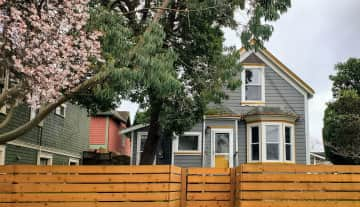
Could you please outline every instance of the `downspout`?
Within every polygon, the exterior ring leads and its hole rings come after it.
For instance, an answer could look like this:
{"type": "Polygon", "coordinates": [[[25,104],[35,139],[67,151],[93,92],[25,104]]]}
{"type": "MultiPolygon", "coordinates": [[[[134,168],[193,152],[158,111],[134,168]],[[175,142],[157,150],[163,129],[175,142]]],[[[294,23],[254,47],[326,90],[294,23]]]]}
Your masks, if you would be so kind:
{"type": "Polygon", "coordinates": [[[130,165],[133,165],[133,156],[134,158],[133,154],[134,140],[134,131],[132,131],[131,134],[131,138],[130,142],[131,140],[130,146],[131,144],[130,155],[130,165]]]}
{"type": "Polygon", "coordinates": [[[206,117],[204,114],[203,119],[203,125],[202,140],[202,167],[205,167],[205,147],[206,131],[206,117]]]}
{"type": "Polygon", "coordinates": [[[235,123],[235,165],[233,166],[237,166],[239,165],[238,154],[239,154],[238,151],[238,121],[236,118],[235,123]]]}

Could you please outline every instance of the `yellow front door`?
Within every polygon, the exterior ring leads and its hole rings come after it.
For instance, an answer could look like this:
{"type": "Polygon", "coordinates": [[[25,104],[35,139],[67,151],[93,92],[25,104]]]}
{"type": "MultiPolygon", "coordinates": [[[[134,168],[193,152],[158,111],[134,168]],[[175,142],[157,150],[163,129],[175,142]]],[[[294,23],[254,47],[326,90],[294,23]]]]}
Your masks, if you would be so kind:
{"type": "Polygon", "coordinates": [[[218,168],[229,168],[229,159],[228,155],[215,155],[215,167],[218,168]]]}
{"type": "Polygon", "coordinates": [[[214,135],[214,156],[215,168],[229,168],[230,148],[230,133],[226,132],[215,132],[214,135]]]}

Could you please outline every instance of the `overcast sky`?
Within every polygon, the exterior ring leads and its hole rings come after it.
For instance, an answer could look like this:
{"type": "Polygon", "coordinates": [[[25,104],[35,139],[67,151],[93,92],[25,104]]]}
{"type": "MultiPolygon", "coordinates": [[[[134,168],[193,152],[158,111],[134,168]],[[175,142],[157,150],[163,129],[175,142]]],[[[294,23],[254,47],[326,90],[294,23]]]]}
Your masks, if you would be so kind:
{"type": "MultiPolygon", "coordinates": [[[[310,122],[310,133],[312,150],[322,150],[322,137],[321,132],[323,125],[323,113],[326,106],[326,102],[330,101],[332,97],[331,90],[331,83],[328,78],[334,71],[334,64],[347,60],[350,57],[360,57],[360,0],[292,0],[292,6],[287,13],[281,16],[281,19],[274,23],[275,30],[270,40],[265,46],[281,61],[291,69],[306,82],[313,87],[316,93],[310,102],[309,108],[310,122]]],[[[240,48],[240,40],[236,33],[225,29],[226,45],[235,45],[240,48]]],[[[128,102],[124,102],[120,108],[124,110],[130,110],[134,116],[137,106],[128,102]]]]}

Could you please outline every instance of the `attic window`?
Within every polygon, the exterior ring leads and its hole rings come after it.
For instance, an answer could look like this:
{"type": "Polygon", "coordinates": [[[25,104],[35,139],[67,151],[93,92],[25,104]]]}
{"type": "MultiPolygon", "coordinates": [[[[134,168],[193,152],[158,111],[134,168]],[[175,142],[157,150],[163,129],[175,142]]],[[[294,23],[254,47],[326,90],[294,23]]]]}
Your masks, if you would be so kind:
{"type": "Polygon", "coordinates": [[[264,68],[255,67],[246,67],[243,72],[242,77],[243,82],[242,87],[242,102],[249,103],[254,103],[264,102],[265,98],[264,99],[265,93],[264,82],[264,68]]]}
{"type": "Polygon", "coordinates": [[[62,104],[56,108],[55,113],[56,114],[65,118],[66,112],[66,104],[62,104]]]}

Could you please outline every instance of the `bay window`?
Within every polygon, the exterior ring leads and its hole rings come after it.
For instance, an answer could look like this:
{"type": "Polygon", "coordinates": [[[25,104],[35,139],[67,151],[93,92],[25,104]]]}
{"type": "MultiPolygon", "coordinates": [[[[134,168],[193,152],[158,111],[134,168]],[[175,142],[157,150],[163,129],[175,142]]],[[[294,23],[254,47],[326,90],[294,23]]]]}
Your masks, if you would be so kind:
{"type": "Polygon", "coordinates": [[[295,162],[294,149],[294,125],[292,124],[277,122],[260,122],[248,124],[247,128],[248,134],[248,162],[295,162]]]}

